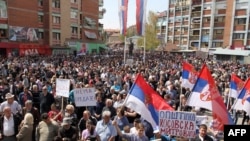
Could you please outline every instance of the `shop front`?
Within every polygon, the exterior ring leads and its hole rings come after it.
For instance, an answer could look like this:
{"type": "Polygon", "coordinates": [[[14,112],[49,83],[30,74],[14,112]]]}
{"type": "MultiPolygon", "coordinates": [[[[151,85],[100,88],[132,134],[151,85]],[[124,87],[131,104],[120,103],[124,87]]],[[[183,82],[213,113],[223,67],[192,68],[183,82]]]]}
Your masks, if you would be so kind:
{"type": "Polygon", "coordinates": [[[41,55],[51,55],[51,48],[49,46],[43,45],[32,43],[17,43],[5,42],[1,42],[0,45],[0,55],[3,56],[9,57],[12,56],[24,56],[41,55]]]}

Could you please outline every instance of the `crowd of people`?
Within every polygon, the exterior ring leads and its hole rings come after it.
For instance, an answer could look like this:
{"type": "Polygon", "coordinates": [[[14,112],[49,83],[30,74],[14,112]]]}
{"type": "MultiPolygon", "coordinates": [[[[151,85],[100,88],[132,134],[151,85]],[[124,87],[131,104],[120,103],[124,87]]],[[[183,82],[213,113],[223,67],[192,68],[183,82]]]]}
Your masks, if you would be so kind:
{"type": "MultiPolygon", "coordinates": [[[[142,54],[133,54],[133,64],[127,65],[123,64],[123,53],[118,53],[107,56],[70,56],[61,55],[55,56],[46,56],[19,57],[1,58],[0,63],[0,111],[1,115],[0,122],[0,138],[4,141],[80,141],[118,141],[122,140],[131,141],[140,141],[155,140],[159,139],[163,141],[178,140],[177,137],[161,134],[159,130],[154,130],[150,123],[133,110],[123,106],[123,102],[135,78],[136,74],[140,73],[151,86],[170,105],[176,110],[187,111],[194,111],[198,114],[204,114],[204,109],[197,111],[192,107],[186,106],[186,101],[191,91],[181,87],[182,62],[186,61],[194,65],[198,71],[205,61],[210,69],[220,92],[225,101],[226,105],[228,101],[230,76],[232,72],[236,74],[244,81],[250,76],[249,66],[230,61],[216,61],[208,58],[204,59],[197,57],[194,55],[184,56],[181,54],[157,53],[151,53],[147,54],[145,63],[141,61],[142,54]],[[74,100],[74,88],[89,88],[94,86],[96,97],[96,106],[86,107],[76,107],[74,100]],[[70,90],[68,99],[56,95],[56,78],[70,79],[70,90]]],[[[217,132],[213,130],[213,124],[209,125],[201,124],[199,136],[193,140],[197,141],[201,138],[205,138],[209,141],[212,135],[214,141],[217,137],[217,132]],[[210,132],[211,136],[206,135],[210,132]]],[[[242,124],[249,121],[248,115],[244,114],[244,118],[242,124]]],[[[242,112],[237,110],[238,115],[242,112]]]]}

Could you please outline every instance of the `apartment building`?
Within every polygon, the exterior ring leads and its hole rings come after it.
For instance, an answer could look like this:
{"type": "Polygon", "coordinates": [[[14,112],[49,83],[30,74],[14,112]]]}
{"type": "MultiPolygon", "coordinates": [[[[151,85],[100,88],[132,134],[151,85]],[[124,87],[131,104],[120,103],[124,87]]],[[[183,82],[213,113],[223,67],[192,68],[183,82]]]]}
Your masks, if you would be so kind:
{"type": "Polygon", "coordinates": [[[250,2],[249,0],[169,0],[167,16],[166,17],[166,25],[165,42],[177,45],[181,49],[206,50],[210,48],[216,48],[220,47],[233,49],[236,48],[246,49],[250,48],[250,28],[249,24],[250,2]]]}
{"type": "Polygon", "coordinates": [[[84,47],[88,47],[88,44],[98,44],[97,47],[102,41],[102,37],[103,25],[99,23],[99,19],[103,18],[105,11],[103,8],[103,0],[93,0],[89,1],[83,0],[28,0],[20,0],[16,1],[10,0],[0,0],[0,49],[1,55],[5,54],[10,55],[17,54],[15,55],[45,54],[69,52],[70,49],[77,51],[84,47]]]}

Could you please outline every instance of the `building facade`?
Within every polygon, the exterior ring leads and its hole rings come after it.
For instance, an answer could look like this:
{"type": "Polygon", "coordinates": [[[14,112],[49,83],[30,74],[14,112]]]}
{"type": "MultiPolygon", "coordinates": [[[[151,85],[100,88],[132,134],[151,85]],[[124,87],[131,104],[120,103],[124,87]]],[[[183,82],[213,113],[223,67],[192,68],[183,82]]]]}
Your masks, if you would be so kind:
{"type": "Polygon", "coordinates": [[[249,18],[250,8],[250,0],[169,0],[167,16],[166,17],[166,26],[163,28],[166,28],[165,36],[165,42],[168,44],[175,44],[181,49],[203,50],[207,50],[211,48],[218,48],[218,47],[235,49],[236,48],[242,49],[246,49],[250,48],[250,22],[249,18]]]}
{"type": "Polygon", "coordinates": [[[42,54],[47,53],[44,51],[53,48],[60,48],[64,49],[66,48],[70,48],[75,45],[80,44],[80,46],[84,46],[81,44],[92,43],[102,43],[102,37],[103,25],[99,23],[99,18],[100,20],[105,12],[103,8],[103,0],[93,0],[89,1],[83,0],[29,0],[29,2],[26,0],[20,0],[16,1],[8,0],[0,0],[0,40],[1,38],[0,46],[2,55],[7,54],[11,54],[14,52],[20,55],[26,55],[30,53],[42,54]]]}

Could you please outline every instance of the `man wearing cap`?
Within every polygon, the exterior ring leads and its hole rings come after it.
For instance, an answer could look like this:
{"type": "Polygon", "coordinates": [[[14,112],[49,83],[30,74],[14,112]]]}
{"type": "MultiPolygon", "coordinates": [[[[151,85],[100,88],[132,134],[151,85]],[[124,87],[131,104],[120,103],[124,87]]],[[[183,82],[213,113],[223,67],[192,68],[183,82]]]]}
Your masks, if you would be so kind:
{"type": "Polygon", "coordinates": [[[102,118],[103,118],[102,120],[97,122],[96,129],[95,129],[97,134],[100,136],[100,140],[103,141],[115,141],[115,136],[117,136],[117,132],[110,119],[111,119],[111,112],[109,111],[103,111],[102,114],[102,118]]]}
{"type": "Polygon", "coordinates": [[[18,102],[14,100],[14,95],[10,93],[7,93],[5,97],[6,98],[6,102],[5,100],[2,104],[1,102],[0,109],[0,113],[2,113],[4,108],[6,107],[10,107],[11,111],[14,115],[19,114],[23,113],[22,112],[22,109],[18,102]]]}
{"type": "Polygon", "coordinates": [[[64,118],[62,124],[61,123],[61,128],[59,130],[58,136],[62,138],[63,141],[65,140],[76,141],[77,141],[77,129],[73,126],[71,125],[72,121],[71,123],[71,118],[66,118],[68,117],[64,118]]]}

